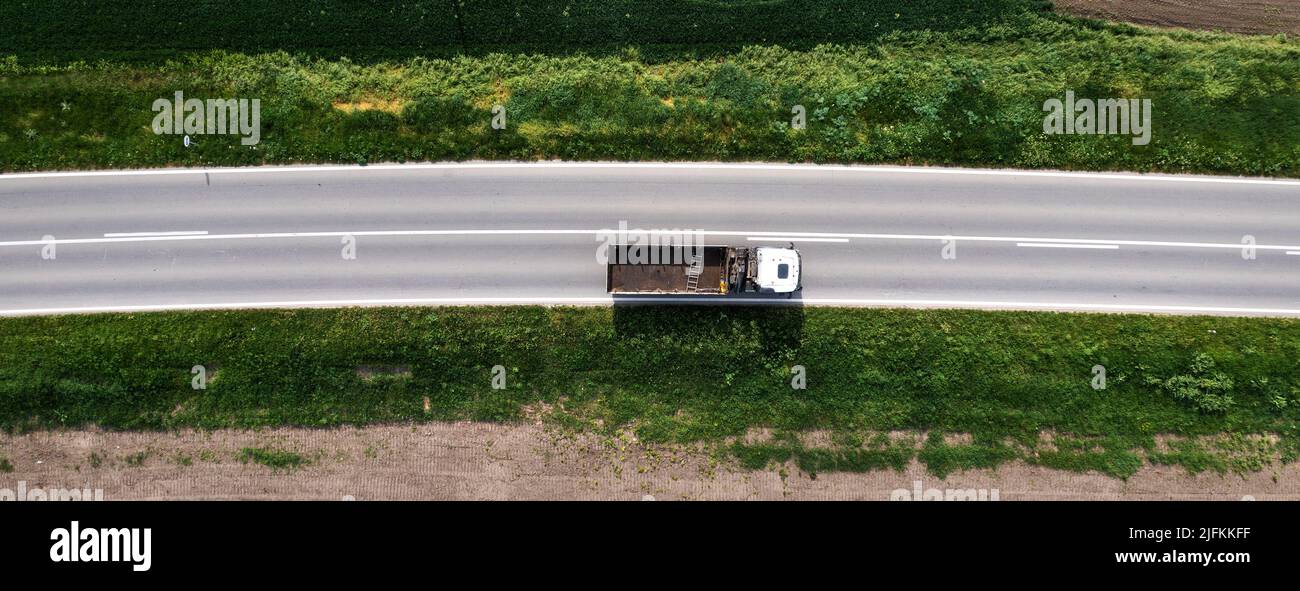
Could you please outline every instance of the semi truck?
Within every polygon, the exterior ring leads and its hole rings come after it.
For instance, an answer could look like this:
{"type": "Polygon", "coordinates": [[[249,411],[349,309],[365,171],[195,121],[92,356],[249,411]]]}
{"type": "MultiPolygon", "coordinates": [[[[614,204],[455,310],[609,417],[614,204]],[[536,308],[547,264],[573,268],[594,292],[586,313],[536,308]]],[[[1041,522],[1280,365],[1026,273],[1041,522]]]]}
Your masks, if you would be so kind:
{"type": "Polygon", "coordinates": [[[800,279],[801,265],[800,253],[791,245],[787,248],[759,247],[735,247],[723,245],[675,246],[652,252],[634,252],[635,246],[611,245],[607,265],[607,292],[616,295],[639,294],[654,294],[723,296],[734,293],[763,293],[792,294],[802,288],[800,279]]]}

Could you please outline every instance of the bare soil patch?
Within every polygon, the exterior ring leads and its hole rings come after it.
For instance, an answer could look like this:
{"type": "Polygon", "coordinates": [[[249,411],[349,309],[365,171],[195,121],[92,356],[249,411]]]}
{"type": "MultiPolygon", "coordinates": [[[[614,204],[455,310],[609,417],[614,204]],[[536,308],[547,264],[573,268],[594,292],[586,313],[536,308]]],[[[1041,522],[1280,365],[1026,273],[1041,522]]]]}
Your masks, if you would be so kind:
{"type": "Polygon", "coordinates": [[[0,488],[16,489],[20,480],[29,488],[103,488],[105,499],[321,499],[325,500],[416,499],[606,499],[610,500],[779,499],[887,500],[898,491],[996,489],[1000,500],[1111,499],[1300,499],[1300,467],[1294,464],[1245,475],[1203,473],[1194,477],[1178,467],[1145,467],[1126,482],[1099,474],[1080,474],[1015,463],[993,470],[971,470],[936,479],[915,462],[903,471],[805,474],[791,464],[747,471],[701,447],[645,445],[629,434],[615,436],[563,433],[534,424],[431,423],[323,430],[299,429],[156,433],[57,431],[0,436],[0,454],[11,459],[14,471],[0,474],[0,488]],[[300,468],[280,469],[238,460],[244,447],[296,453],[308,461],[300,468]]]}
{"type": "Polygon", "coordinates": [[[1253,34],[1273,34],[1277,33],[1300,34],[1300,0],[1054,0],[1058,9],[1066,13],[1084,17],[1127,22],[1146,25],[1253,34]]]}

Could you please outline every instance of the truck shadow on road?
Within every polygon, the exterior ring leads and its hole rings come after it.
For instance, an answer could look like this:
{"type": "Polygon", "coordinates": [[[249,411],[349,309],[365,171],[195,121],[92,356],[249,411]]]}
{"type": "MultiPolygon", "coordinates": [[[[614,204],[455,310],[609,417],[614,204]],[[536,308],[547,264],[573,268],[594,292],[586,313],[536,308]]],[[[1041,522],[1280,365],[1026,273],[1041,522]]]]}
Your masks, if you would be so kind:
{"type": "Polygon", "coordinates": [[[704,342],[722,332],[741,334],[757,331],[766,352],[798,349],[801,345],[805,320],[805,309],[797,295],[793,298],[777,297],[772,300],[780,305],[759,305],[752,303],[728,303],[726,298],[711,299],[700,304],[681,304],[679,298],[671,303],[657,304],[643,296],[634,298],[615,298],[613,309],[613,322],[616,334],[620,340],[636,338],[652,341],[658,340],[681,341],[694,339],[704,342]]]}

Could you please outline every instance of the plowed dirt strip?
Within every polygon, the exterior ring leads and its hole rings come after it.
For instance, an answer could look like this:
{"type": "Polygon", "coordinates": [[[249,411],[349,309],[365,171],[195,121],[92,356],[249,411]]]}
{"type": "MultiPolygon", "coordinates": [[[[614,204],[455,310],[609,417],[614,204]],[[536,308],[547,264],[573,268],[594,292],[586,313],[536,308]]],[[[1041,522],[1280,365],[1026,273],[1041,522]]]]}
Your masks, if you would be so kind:
{"type": "Polygon", "coordinates": [[[562,434],[536,425],[431,423],[346,429],[140,433],[60,431],[0,436],[0,454],[10,459],[15,470],[0,474],[0,489],[37,488],[103,488],[105,499],[326,499],[587,499],[640,500],[649,495],[658,500],[711,499],[814,499],[887,500],[900,489],[915,497],[917,490],[996,492],[999,499],[1221,499],[1300,500],[1300,466],[1293,464],[1243,476],[1205,473],[1192,477],[1179,467],[1145,467],[1126,482],[1098,474],[1079,474],[1014,463],[994,471],[972,470],[937,479],[916,462],[902,472],[822,473],[813,478],[791,465],[750,472],[703,449],[643,445],[630,438],[562,434]],[[295,453],[308,462],[300,468],[275,468],[238,458],[245,447],[295,453]]]}
{"type": "Polygon", "coordinates": [[[1060,11],[1078,16],[1135,23],[1146,25],[1257,34],[1291,33],[1300,35],[1300,0],[1053,0],[1060,11]]]}

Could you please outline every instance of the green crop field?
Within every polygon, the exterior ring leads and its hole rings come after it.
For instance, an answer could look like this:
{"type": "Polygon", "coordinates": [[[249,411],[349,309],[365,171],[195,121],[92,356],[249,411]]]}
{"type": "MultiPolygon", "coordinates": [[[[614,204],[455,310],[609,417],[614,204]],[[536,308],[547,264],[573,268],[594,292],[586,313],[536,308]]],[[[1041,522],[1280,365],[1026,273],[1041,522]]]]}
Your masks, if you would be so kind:
{"type": "Polygon", "coordinates": [[[384,6],[365,0],[289,0],[280,2],[204,0],[165,3],[157,0],[52,0],[40,2],[18,1],[0,4],[0,21],[8,24],[0,42],[0,52],[47,59],[95,59],[107,56],[137,59],[167,56],[170,52],[220,49],[245,52],[286,51],[359,59],[405,57],[508,46],[535,51],[551,51],[598,46],[675,44],[706,45],[847,42],[872,40],[894,32],[911,30],[970,31],[991,25],[1021,22],[1046,9],[1049,3],[1037,0],[929,0],[922,2],[855,0],[581,0],[561,2],[530,0],[417,0],[384,6]]]}
{"type": "Polygon", "coordinates": [[[111,429],[238,428],[290,425],[316,427],[430,420],[514,421],[546,402],[550,424],[565,429],[607,431],[630,428],[646,443],[704,442],[752,466],[791,458],[811,472],[897,467],[917,457],[937,473],[991,466],[1016,458],[1052,467],[1128,476],[1145,461],[1220,471],[1259,469],[1275,459],[1293,461],[1300,450],[1300,320],[1047,313],[809,308],[647,307],[606,308],[466,307],[118,314],[0,319],[0,425],[11,430],[95,425],[111,429]],[[814,430],[830,431],[836,446],[805,448],[797,435],[814,430]],[[772,440],[748,445],[735,440],[756,427],[775,430],[772,440]],[[929,434],[924,441],[896,440],[885,435],[900,431],[929,434]],[[806,389],[792,388],[794,366],[805,368],[806,389]],[[206,389],[193,389],[195,365],[205,367],[206,389]],[[1095,365],[1106,367],[1105,389],[1094,389],[1095,365]],[[492,389],[493,366],[504,370],[505,389],[492,389]]]}

